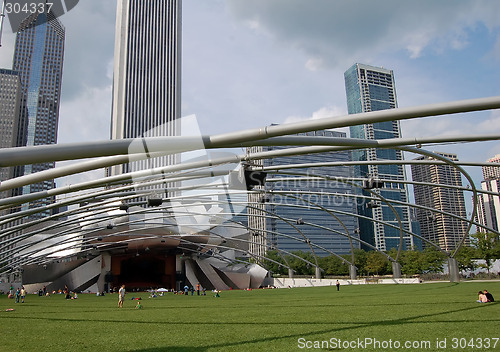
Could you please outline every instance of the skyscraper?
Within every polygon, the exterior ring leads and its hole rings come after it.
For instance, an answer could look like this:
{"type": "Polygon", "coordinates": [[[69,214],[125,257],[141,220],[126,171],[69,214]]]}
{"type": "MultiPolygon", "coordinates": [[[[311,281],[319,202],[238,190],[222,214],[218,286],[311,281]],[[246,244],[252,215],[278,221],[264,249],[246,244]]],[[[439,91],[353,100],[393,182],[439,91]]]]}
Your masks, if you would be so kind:
{"type": "MultiPolygon", "coordinates": [[[[348,114],[353,114],[381,110],[397,108],[396,92],[393,71],[386,69],[357,63],[350,68],[344,73],[348,110],[348,114]]],[[[379,207],[369,207],[365,204],[358,205],[358,214],[375,220],[360,219],[360,235],[363,240],[371,244],[381,251],[399,247],[400,237],[399,229],[386,225],[388,224],[399,227],[395,213],[382,201],[379,207]]],[[[374,191],[387,200],[407,202],[408,198],[406,186],[398,182],[406,180],[404,167],[400,165],[364,165],[355,167],[355,176],[366,178],[371,177],[386,180],[383,187],[374,191]]],[[[375,140],[401,137],[399,120],[369,124],[359,125],[350,127],[350,137],[354,138],[375,140]]],[[[402,160],[404,155],[400,150],[392,149],[376,149],[368,148],[353,151],[353,161],[402,160]]],[[[408,206],[393,204],[402,222],[404,229],[411,231],[411,225],[408,206]]],[[[409,249],[414,247],[413,236],[404,235],[403,249],[409,249]]],[[[369,196],[372,195],[363,190],[362,195],[369,196]]]]}
{"type": "MultiPolygon", "coordinates": [[[[449,165],[440,165],[416,164],[411,166],[413,181],[418,182],[427,183],[430,185],[414,184],[415,203],[418,205],[466,218],[466,210],[463,191],[456,189],[441,187],[438,185],[462,186],[461,173],[455,168],[449,165]]],[[[450,216],[445,214],[438,213],[425,209],[417,208],[417,219],[420,224],[422,236],[440,246],[443,250],[450,251],[456,248],[456,247],[463,237],[467,228],[467,222],[450,216]]],[[[457,156],[454,154],[436,153],[454,161],[458,161],[457,156]]],[[[414,160],[433,160],[432,158],[421,156],[414,160]]]]}
{"type": "MultiPolygon", "coordinates": [[[[0,69],[0,148],[17,147],[17,137],[19,121],[21,90],[21,85],[18,73],[14,71],[5,69],[0,69]]],[[[14,174],[14,170],[13,166],[8,168],[0,168],[0,181],[1,181],[13,178],[14,174]]],[[[8,197],[11,192],[3,192],[0,196],[0,198],[8,197]]]]}
{"type": "MultiPolygon", "coordinates": [[[[497,231],[499,230],[500,218],[500,198],[498,195],[488,194],[481,194],[478,198],[477,221],[481,224],[497,231]]],[[[484,179],[481,183],[482,190],[498,194],[500,191],[500,164],[497,166],[483,166],[483,175],[484,179]]],[[[499,155],[487,160],[487,162],[500,163],[500,153],[499,155]]],[[[478,226],[478,232],[488,232],[488,230],[478,226]]]]}
{"type": "MultiPolygon", "coordinates": [[[[118,0],[117,9],[112,114],[111,139],[117,139],[176,135],[179,128],[175,122],[180,116],[181,86],[180,82],[181,68],[181,0],[118,0]]],[[[145,162],[138,162],[112,167],[111,174],[119,174],[147,168],[167,165],[175,162],[175,155],[145,162]]]]}
{"type": "MultiPolygon", "coordinates": [[[[60,21],[50,13],[35,13],[26,18],[21,24],[16,37],[13,65],[13,70],[19,73],[22,91],[21,100],[20,122],[17,146],[30,146],[56,143],[58,126],[65,39],[65,30],[60,21]]],[[[49,180],[40,183],[24,186],[21,193],[25,194],[48,190],[54,187],[54,180],[49,180]]],[[[32,165],[26,165],[20,174],[29,174],[45,170],[54,167],[54,162],[32,165]]],[[[47,204],[51,200],[42,200],[30,203],[29,207],[33,207],[47,204]]],[[[47,211],[38,215],[40,216],[48,215],[47,211]]]]}
{"type": "MultiPolygon", "coordinates": [[[[494,166],[483,166],[482,168],[484,181],[485,180],[496,179],[500,179],[500,167],[494,166]]],[[[500,163],[500,154],[496,154],[493,158],[488,159],[487,162],[492,163],[500,163]]]]}
{"type": "MultiPolygon", "coordinates": [[[[347,254],[351,252],[350,242],[345,229],[353,237],[358,237],[357,231],[358,225],[357,218],[351,215],[356,209],[356,202],[353,196],[354,191],[351,185],[335,180],[335,178],[351,179],[353,171],[351,166],[326,167],[319,164],[329,162],[346,162],[351,160],[351,152],[345,151],[289,156],[283,156],[262,160],[261,164],[267,167],[308,163],[318,163],[315,167],[284,170],[291,173],[295,172],[312,177],[318,175],[330,177],[330,179],[321,179],[307,180],[284,174],[268,175],[265,189],[275,193],[263,195],[259,193],[247,195],[252,206],[247,209],[249,227],[253,230],[251,236],[250,252],[264,256],[266,247],[289,251],[302,251],[311,252],[311,246],[316,254],[321,256],[330,255],[329,251],[341,254],[347,254]]],[[[300,135],[323,137],[346,137],[346,133],[324,130],[300,133],[300,135]]],[[[254,152],[280,150],[288,147],[270,146],[250,148],[254,152]]],[[[353,239],[353,248],[360,249],[359,242],[353,239]]]]}

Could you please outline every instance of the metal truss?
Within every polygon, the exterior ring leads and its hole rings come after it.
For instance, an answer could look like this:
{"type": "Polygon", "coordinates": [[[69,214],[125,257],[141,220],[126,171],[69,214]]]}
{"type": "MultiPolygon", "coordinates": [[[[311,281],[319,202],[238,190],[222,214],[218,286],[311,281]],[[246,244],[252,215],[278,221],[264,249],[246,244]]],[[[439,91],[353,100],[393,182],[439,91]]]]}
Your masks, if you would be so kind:
{"type": "MultiPolygon", "coordinates": [[[[414,236],[428,242],[425,238],[406,230],[394,206],[414,207],[462,220],[469,224],[456,249],[447,256],[453,260],[474,226],[482,226],[474,221],[477,210],[477,198],[482,194],[499,195],[478,189],[464,167],[498,166],[490,163],[473,163],[455,162],[424,149],[426,145],[439,143],[476,142],[499,140],[500,135],[493,135],[409,138],[378,140],[364,140],[349,138],[291,136],[298,133],[388,121],[421,118],[437,118],[444,115],[495,109],[500,108],[500,97],[490,97],[408,108],[403,108],[277,125],[208,136],[184,137],[158,137],[142,138],[149,148],[149,154],[128,150],[132,140],[121,140],[0,149],[0,167],[69,160],[90,159],[75,164],[3,181],[0,185],[0,192],[56,178],[148,158],[197,150],[202,146],[206,150],[223,150],[255,146],[291,146],[287,148],[272,151],[215,156],[168,166],[102,178],[41,192],[0,199],[0,273],[21,272],[24,265],[45,263],[76,255],[92,255],[111,246],[119,247],[151,240],[174,240],[179,242],[178,248],[203,257],[210,255],[231,263],[248,263],[241,257],[250,258],[264,267],[268,261],[291,269],[286,257],[295,257],[316,268],[317,276],[321,270],[315,249],[322,249],[354,267],[354,241],[377,249],[351,234],[338,215],[342,214],[377,222],[400,231],[400,244],[395,258],[385,255],[392,263],[398,263],[404,236],[414,236]],[[404,202],[385,199],[379,193],[369,190],[370,196],[355,194],[331,194],[369,201],[374,200],[385,203],[393,212],[398,225],[328,208],[303,197],[307,192],[288,192],[268,190],[234,190],[228,179],[229,171],[216,169],[222,165],[238,165],[247,169],[297,177],[303,180],[318,178],[340,181],[355,187],[362,187],[364,179],[344,179],[286,170],[291,169],[361,165],[368,162],[349,162],[309,163],[266,167],[253,165],[254,161],[289,156],[359,149],[366,148],[390,148],[427,156],[435,160],[379,161],[370,164],[428,164],[449,165],[459,171],[468,181],[470,188],[445,185],[432,185],[472,192],[473,208],[470,218],[404,202]],[[351,251],[351,261],[331,250],[314,243],[294,219],[283,217],[250,201],[224,201],[215,198],[221,194],[236,196],[277,194],[307,202],[308,205],[269,203],[276,207],[312,208],[323,211],[342,227],[343,231],[308,222],[304,225],[320,228],[333,235],[347,237],[351,251]],[[223,212],[210,215],[217,226],[244,228],[249,234],[247,238],[225,238],[215,230],[216,226],[189,233],[179,233],[178,229],[189,225],[180,223],[171,215],[208,216],[206,212],[177,210],[176,202],[198,203],[207,206],[228,206],[228,202],[261,212],[254,216],[283,222],[297,233],[297,237],[274,231],[250,226],[232,219],[233,213],[223,212]],[[306,243],[314,258],[312,262],[270,244],[254,242],[252,234],[273,235],[306,243]],[[276,250],[285,260],[284,264],[250,251],[245,247],[256,243],[268,250],[276,250]],[[38,208],[16,211],[20,206],[38,200],[56,197],[60,198],[55,202],[38,208]],[[38,213],[67,206],[68,210],[41,219],[32,219],[38,213]],[[162,193],[161,206],[147,206],[148,200],[157,196],[158,192],[162,193]],[[165,184],[181,183],[187,181],[197,181],[197,185],[162,188],[165,184]],[[184,195],[166,196],[167,192],[188,192],[184,195]],[[62,248],[73,253],[58,256],[62,248]],[[228,255],[231,250],[240,253],[240,257],[228,255]],[[197,236],[207,238],[206,243],[198,242],[197,236]],[[98,227],[104,223],[109,225],[105,228],[98,227]],[[133,216],[145,216],[135,220],[133,216]]],[[[409,181],[381,180],[394,183],[431,185],[409,181]]],[[[487,231],[498,232],[488,227],[487,231]]]]}

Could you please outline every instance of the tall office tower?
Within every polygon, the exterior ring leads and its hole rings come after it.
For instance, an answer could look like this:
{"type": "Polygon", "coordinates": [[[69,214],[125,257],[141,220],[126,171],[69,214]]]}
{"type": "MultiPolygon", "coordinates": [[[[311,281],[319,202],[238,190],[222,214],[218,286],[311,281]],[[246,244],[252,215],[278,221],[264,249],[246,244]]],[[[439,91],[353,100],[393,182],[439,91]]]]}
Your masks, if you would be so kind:
{"type": "MultiPolygon", "coordinates": [[[[308,163],[318,163],[317,167],[290,169],[284,170],[288,173],[295,173],[311,177],[315,175],[327,176],[331,179],[305,179],[283,173],[275,174],[268,174],[264,188],[268,193],[249,194],[248,224],[251,229],[250,252],[261,255],[265,255],[265,249],[274,248],[287,251],[301,251],[311,252],[311,247],[317,255],[324,256],[331,255],[329,251],[341,254],[351,253],[350,241],[346,231],[350,236],[358,238],[357,230],[358,226],[357,218],[351,215],[356,212],[356,202],[352,186],[335,178],[341,178],[345,180],[352,178],[353,171],[351,166],[339,166],[333,167],[321,166],[322,163],[333,162],[346,162],[351,160],[351,153],[347,151],[290,156],[283,156],[262,160],[262,166],[268,167],[308,163]]],[[[322,130],[299,134],[308,136],[323,137],[346,137],[346,133],[322,130]]],[[[265,146],[265,147],[251,147],[252,152],[281,150],[288,147],[265,146]]],[[[359,241],[353,240],[353,248],[360,249],[359,241]]]]}
{"type": "MultiPolygon", "coordinates": [[[[21,89],[21,85],[18,73],[14,71],[6,69],[0,69],[0,148],[8,148],[17,146],[17,137],[19,120],[21,89]]],[[[14,167],[9,167],[7,168],[0,168],[0,182],[14,177],[14,167]]],[[[0,193],[0,198],[5,198],[10,196],[11,192],[8,191],[0,193]]]]}
{"type": "MultiPolygon", "coordinates": [[[[448,214],[452,214],[466,219],[466,210],[463,191],[457,189],[442,187],[438,185],[445,185],[461,187],[462,185],[461,173],[455,168],[449,165],[416,164],[411,166],[413,181],[417,182],[428,183],[428,185],[416,184],[414,186],[415,204],[442,212],[447,214],[439,213],[420,208],[417,209],[417,219],[420,224],[422,236],[426,239],[440,246],[443,250],[450,251],[454,250],[465,234],[467,227],[467,222],[451,216],[448,214]]],[[[453,154],[437,153],[453,161],[458,161],[457,156],[453,154]]],[[[421,156],[414,160],[434,160],[433,158],[421,156]]]]}
{"type": "MultiPolygon", "coordinates": [[[[62,76],[65,38],[65,30],[60,21],[51,14],[35,13],[26,18],[21,24],[17,33],[13,63],[13,69],[19,73],[22,91],[21,98],[21,117],[18,138],[18,146],[30,146],[57,143],[57,137],[62,76]]],[[[26,194],[48,190],[55,187],[53,179],[39,183],[22,187],[22,193],[26,194]]],[[[31,174],[51,168],[55,166],[54,162],[32,165],[26,165],[22,174],[31,174]]],[[[45,199],[28,204],[30,208],[48,204],[52,200],[45,199]]],[[[37,216],[45,216],[50,214],[46,211],[37,216]]]]}
{"type": "MultiPolygon", "coordinates": [[[[484,181],[485,180],[496,179],[500,179],[500,165],[499,167],[493,166],[483,166],[482,168],[484,181]]],[[[494,156],[494,157],[487,160],[488,163],[500,163],[500,154],[498,154],[494,156]]]]}
{"type": "MultiPolygon", "coordinates": [[[[181,0],[118,0],[117,7],[112,114],[111,139],[118,139],[177,135],[180,127],[175,121],[180,117],[181,105],[181,0]]],[[[170,156],[141,162],[136,162],[112,167],[107,171],[113,175],[176,163],[176,156],[170,156]]]]}
{"type": "MultiPolygon", "coordinates": [[[[483,166],[483,175],[484,179],[481,183],[482,190],[495,193],[497,195],[489,194],[481,194],[478,198],[476,221],[482,225],[497,231],[499,230],[500,218],[500,198],[498,194],[500,191],[500,154],[492,158],[487,160],[487,162],[499,163],[499,166],[483,166]]],[[[484,233],[490,231],[482,227],[478,227],[477,230],[484,233]]]]}
{"type": "MultiPolygon", "coordinates": [[[[387,69],[360,64],[355,64],[344,73],[345,79],[348,113],[353,114],[397,108],[396,92],[393,71],[387,69]]],[[[394,211],[385,203],[376,201],[376,203],[359,204],[358,209],[358,214],[367,217],[360,220],[360,235],[363,240],[381,250],[386,250],[399,247],[400,239],[399,223],[394,211]]],[[[384,187],[372,190],[387,200],[408,202],[408,194],[405,184],[399,183],[406,180],[405,171],[403,165],[363,165],[355,167],[355,176],[365,178],[376,178],[384,181],[384,187]]],[[[379,123],[359,125],[350,127],[350,138],[377,140],[401,137],[399,120],[379,123]]],[[[403,154],[400,150],[390,149],[376,149],[368,148],[353,151],[353,160],[373,162],[381,160],[403,160],[403,154]]],[[[412,229],[408,206],[393,204],[405,230],[411,231],[412,229]]],[[[405,233],[403,243],[403,249],[415,249],[414,237],[405,233]]],[[[363,196],[374,196],[366,191],[362,191],[363,196]]]]}

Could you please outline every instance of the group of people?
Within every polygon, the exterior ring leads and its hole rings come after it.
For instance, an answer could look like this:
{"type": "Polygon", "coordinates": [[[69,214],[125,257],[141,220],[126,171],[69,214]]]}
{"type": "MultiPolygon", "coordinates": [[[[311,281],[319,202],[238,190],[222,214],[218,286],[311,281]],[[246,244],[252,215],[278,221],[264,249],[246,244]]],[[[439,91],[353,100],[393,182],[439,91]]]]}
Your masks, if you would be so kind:
{"type": "Polygon", "coordinates": [[[479,303],[483,303],[494,302],[494,299],[492,294],[486,290],[484,290],[478,292],[478,298],[477,302],[479,303]]]}
{"type": "Polygon", "coordinates": [[[191,296],[193,296],[195,291],[197,292],[197,294],[198,296],[203,295],[201,296],[206,296],[206,289],[203,287],[201,287],[200,283],[197,283],[196,287],[196,291],[195,288],[192,285],[191,289],[188,285],[184,286],[184,291],[179,291],[175,294],[180,294],[189,295],[189,292],[191,292],[191,296]]]}
{"type": "MultiPolygon", "coordinates": [[[[118,306],[119,308],[123,308],[123,304],[125,297],[126,292],[125,289],[125,285],[122,285],[119,290],[118,293],[118,306]]],[[[175,292],[175,294],[180,294],[189,295],[189,291],[191,291],[191,295],[194,295],[195,290],[194,287],[188,288],[190,287],[186,285],[184,288],[184,291],[180,290],[182,291],[175,292]]],[[[201,295],[206,296],[206,289],[199,284],[196,285],[196,289],[197,295],[201,295]]],[[[215,298],[216,297],[220,297],[220,291],[218,290],[213,290],[215,298]]],[[[137,309],[142,309],[142,306],[140,302],[138,302],[136,308],[137,309]]]]}
{"type": "Polygon", "coordinates": [[[40,296],[50,296],[50,294],[47,290],[46,286],[43,286],[43,287],[39,289],[38,294],[40,296]]]}
{"type": "MultiPolygon", "coordinates": [[[[15,292],[13,286],[11,286],[9,291],[8,298],[14,298],[16,303],[24,303],[27,292],[24,286],[18,288],[15,292]]],[[[63,292],[60,288],[58,292],[54,290],[52,293],[57,295],[57,293],[62,294],[64,293],[66,299],[78,299],[78,294],[75,292],[71,292],[66,284],[63,292]]],[[[43,288],[39,289],[38,292],[34,292],[34,294],[39,294],[37,295],[43,297],[50,296],[50,294],[47,290],[46,286],[43,286],[43,288]]]]}
{"type": "Polygon", "coordinates": [[[9,291],[8,298],[13,298],[15,299],[15,303],[24,303],[25,301],[26,291],[23,285],[20,289],[19,286],[15,292],[14,293],[14,288],[15,287],[11,286],[9,291]]]}

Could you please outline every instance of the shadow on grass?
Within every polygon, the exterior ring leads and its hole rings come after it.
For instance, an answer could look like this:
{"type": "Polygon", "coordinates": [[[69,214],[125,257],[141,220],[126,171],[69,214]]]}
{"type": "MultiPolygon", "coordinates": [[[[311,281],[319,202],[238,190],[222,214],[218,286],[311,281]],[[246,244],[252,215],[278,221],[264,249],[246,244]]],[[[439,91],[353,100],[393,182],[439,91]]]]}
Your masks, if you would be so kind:
{"type": "MultiPolygon", "coordinates": [[[[352,332],[358,329],[368,328],[380,326],[389,326],[415,324],[420,324],[424,318],[433,318],[449,314],[456,313],[487,309],[499,302],[484,304],[452,310],[434,313],[417,315],[404,318],[385,320],[375,320],[370,322],[346,321],[327,322],[323,321],[319,322],[247,322],[243,321],[235,322],[170,322],[155,322],[155,324],[162,324],[166,326],[177,325],[205,325],[209,326],[220,325],[228,325],[228,327],[235,325],[305,325],[336,325],[337,327],[319,330],[307,333],[298,333],[247,340],[240,340],[233,342],[218,343],[196,347],[192,346],[188,347],[184,346],[166,346],[159,348],[133,349],[127,350],[131,352],[155,352],[172,351],[176,352],[199,351],[206,351],[209,349],[220,349],[239,346],[263,343],[272,343],[280,340],[293,339],[297,339],[305,337],[335,333],[348,330],[352,332]],[[346,326],[338,327],[338,325],[348,325],[346,326]]],[[[61,318],[55,318],[46,317],[42,318],[29,318],[31,319],[50,320],[68,322],[88,322],[89,320],[81,319],[61,318]]],[[[460,323],[464,321],[460,320],[432,320],[432,322],[451,323],[460,323]]],[[[151,321],[127,320],[127,323],[138,324],[151,324],[151,321]]],[[[116,323],[117,320],[101,319],[91,321],[103,323],[116,323]]],[[[26,317],[20,317],[10,316],[9,319],[26,319],[26,317]]],[[[488,319],[489,322],[500,321],[497,319],[488,319]]],[[[485,322],[481,319],[476,321],[479,323],[485,322]]],[[[471,323],[475,320],[467,320],[471,323]]]]}
{"type": "MultiPolygon", "coordinates": [[[[273,337],[243,341],[238,341],[231,343],[224,343],[216,344],[200,347],[188,347],[166,346],[162,348],[137,349],[129,350],[131,352],[150,352],[171,351],[175,352],[194,351],[206,351],[210,349],[219,349],[247,345],[245,344],[271,343],[278,340],[289,339],[297,339],[309,336],[329,334],[346,330],[352,331],[358,329],[379,326],[404,325],[407,324],[420,323],[420,321],[414,321],[419,319],[439,316],[451,313],[464,312],[479,309],[483,309],[498,302],[490,304],[458,309],[451,311],[419,315],[406,318],[382,321],[379,320],[367,323],[351,322],[338,322],[334,324],[352,324],[352,325],[344,327],[319,330],[312,333],[291,334],[273,337]]],[[[446,323],[456,323],[460,321],[450,320],[448,321],[439,321],[446,323]]],[[[276,323],[254,323],[259,325],[272,324],[278,324],[276,323]]],[[[209,323],[212,324],[239,324],[237,323],[209,323]]],[[[317,324],[324,325],[325,322],[311,324],[317,324]]],[[[239,323],[242,324],[255,324],[253,323],[239,323]]],[[[302,325],[305,323],[294,323],[302,325]]],[[[190,325],[193,323],[185,323],[190,325]]],[[[499,321],[497,320],[489,320],[492,321],[499,321]]],[[[288,324],[295,324],[293,323],[285,323],[288,324]]],[[[437,322],[435,319],[433,322],[437,322]]]]}
{"type": "Polygon", "coordinates": [[[130,352],[182,352],[190,352],[194,351],[199,352],[207,351],[209,347],[197,347],[169,346],[167,347],[155,348],[151,348],[135,350],[127,350],[130,352]]]}

